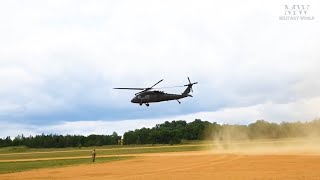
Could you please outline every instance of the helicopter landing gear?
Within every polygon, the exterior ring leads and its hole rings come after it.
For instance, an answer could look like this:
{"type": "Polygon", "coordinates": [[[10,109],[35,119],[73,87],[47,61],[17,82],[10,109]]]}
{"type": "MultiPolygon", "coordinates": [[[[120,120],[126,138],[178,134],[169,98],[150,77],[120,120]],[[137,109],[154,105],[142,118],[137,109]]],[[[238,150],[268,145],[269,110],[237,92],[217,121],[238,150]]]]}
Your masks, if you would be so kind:
{"type": "Polygon", "coordinates": [[[143,103],[139,103],[140,107],[142,104],[143,103]]]}
{"type": "Polygon", "coordinates": [[[181,103],[177,98],[178,103],[181,104],[181,103]]]}
{"type": "Polygon", "coordinates": [[[150,104],[146,103],[145,102],[146,106],[150,106],[148,105],[150,104]]]}

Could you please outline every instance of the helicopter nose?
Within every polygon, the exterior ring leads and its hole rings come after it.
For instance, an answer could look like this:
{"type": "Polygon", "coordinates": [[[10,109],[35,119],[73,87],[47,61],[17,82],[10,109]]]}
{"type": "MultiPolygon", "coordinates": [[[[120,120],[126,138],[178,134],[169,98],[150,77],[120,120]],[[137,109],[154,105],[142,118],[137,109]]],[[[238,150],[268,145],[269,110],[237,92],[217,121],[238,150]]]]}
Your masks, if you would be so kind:
{"type": "Polygon", "coordinates": [[[133,103],[137,102],[136,101],[136,98],[135,97],[130,101],[133,103]]]}

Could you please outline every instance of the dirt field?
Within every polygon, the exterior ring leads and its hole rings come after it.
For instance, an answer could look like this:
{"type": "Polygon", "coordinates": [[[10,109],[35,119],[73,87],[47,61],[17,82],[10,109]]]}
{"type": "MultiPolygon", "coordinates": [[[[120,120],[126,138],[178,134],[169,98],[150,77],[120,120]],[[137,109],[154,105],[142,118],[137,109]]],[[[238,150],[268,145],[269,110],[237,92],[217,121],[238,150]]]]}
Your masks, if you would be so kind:
{"type": "MultiPolygon", "coordinates": [[[[227,179],[235,180],[242,179],[257,179],[274,180],[291,179],[304,180],[313,179],[320,180],[320,139],[302,140],[265,141],[245,142],[212,143],[212,148],[201,151],[169,152],[154,153],[122,154],[116,156],[135,156],[133,159],[103,163],[81,165],[56,168],[38,169],[15,173],[5,174],[0,174],[0,180],[14,179],[18,180],[31,179],[115,179],[120,179],[124,180],[129,179],[157,179],[161,180],[174,179],[182,180],[191,179],[216,179],[220,180],[227,179]]],[[[15,159],[19,161],[29,161],[33,159],[15,159]]],[[[101,155],[97,158],[104,156],[107,157],[116,155],[101,155]]],[[[71,159],[76,157],[62,157],[65,159],[71,159]]],[[[15,160],[12,159],[8,160],[2,160],[3,162],[15,160]]],[[[36,158],[32,161],[40,160],[36,158]]],[[[53,157],[47,159],[56,159],[53,157]]],[[[44,156],[41,160],[46,159],[44,156]]]]}
{"type": "Polygon", "coordinates": [[[115,162],[59,168],[34,170],[16,173],[0,175],[0,179],[90,179],[184,179],[269,179],[320,179],[320,155],[301,155],[297,154],[285,155],[281,154],[275,155],[256,155],[234,154],[218,154],[208,151],[202,151],[200,152],[161,153],[139,155],[139,157],[133,159],[115,162]]]}

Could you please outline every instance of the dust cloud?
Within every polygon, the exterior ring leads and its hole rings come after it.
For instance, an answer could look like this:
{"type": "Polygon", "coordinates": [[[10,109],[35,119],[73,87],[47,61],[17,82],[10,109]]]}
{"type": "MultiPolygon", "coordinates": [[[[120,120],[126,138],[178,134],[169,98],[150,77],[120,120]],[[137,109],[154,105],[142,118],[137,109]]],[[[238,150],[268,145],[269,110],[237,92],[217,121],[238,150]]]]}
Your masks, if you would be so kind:
{"type": "MultiPolygon", "coordinates": [[[[238,126],[228,125],[217,131],[212,131],[209,138],[210,150],[211,153],[222,153],[256,155],[273,155],[277,154],[282,155],[320,155],[320,135],[319,137],[320,130],[318,126],[307,126],[307,128],[296,129],[296,131],[290,132],[287,135],[282,133],[287,131],[282,130],[278,131],[283,134],[277,136],[273,135],[269,136],[264,131],[265,136],[254,137],[252,133],[250,133],[248,126],[238,126]],[[274,136],[275,137],[280,136],[279,138],[269,138],[274,136]]],[[[270,133],[274,133],[274,131],[270,131],[270,133]]]]}

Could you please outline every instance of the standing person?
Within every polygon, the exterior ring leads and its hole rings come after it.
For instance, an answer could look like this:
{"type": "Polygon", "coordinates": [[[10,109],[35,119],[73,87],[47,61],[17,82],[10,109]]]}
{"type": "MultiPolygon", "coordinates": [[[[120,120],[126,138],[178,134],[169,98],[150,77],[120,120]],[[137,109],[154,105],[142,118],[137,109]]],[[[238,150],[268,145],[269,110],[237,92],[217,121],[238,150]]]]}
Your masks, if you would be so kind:
{"type": "Polygon", "coordinates": [[[92,162],[95,162],[96,153],[94,148],[93,150],[92,153],[92,162]]]}

